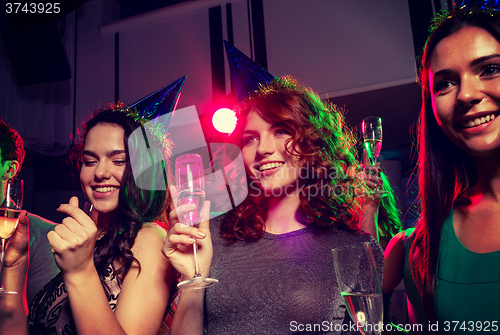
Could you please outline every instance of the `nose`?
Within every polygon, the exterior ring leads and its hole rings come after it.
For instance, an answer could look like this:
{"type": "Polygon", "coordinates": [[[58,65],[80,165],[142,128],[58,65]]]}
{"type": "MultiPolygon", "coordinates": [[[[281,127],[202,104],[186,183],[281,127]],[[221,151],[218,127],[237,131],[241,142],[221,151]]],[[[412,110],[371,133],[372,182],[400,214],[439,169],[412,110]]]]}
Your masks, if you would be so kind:
{"type": "Polygon", "coordinates": [[[480,80],[477,78],[468,76],[461,79],[459,92],[457,98],[457,103],[461,106],[468,107],[479,104],[484,98],[484,94],[481,89],[482,87],[480,80]]]}
{"type": "Polygon", "coordinates": [[[259,141],[257,149],[257,153],[259,156],[263,156],[272,155],[275,151],[275,144],[273,140],[273,139],[268,136],[262,136],[259,141]]]}
{"type": "Polygon", "coordinates": [[[105,163],[107,162],[99,162],[96,167],[94,175],[97,180],[108,179],[111,177],[111,170],[108,164],[105,163]]]}

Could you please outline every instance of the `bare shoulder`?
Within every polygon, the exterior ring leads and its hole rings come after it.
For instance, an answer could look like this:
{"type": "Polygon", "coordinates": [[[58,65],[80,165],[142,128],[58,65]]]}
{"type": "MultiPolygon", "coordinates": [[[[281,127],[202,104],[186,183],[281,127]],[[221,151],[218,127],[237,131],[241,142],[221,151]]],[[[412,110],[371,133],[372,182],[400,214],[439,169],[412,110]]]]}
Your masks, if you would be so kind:
{"type": "Polygon", "coordinates": [[[406,233],[406,231],[402,231],[395,235],[389,242],[385,250],[386,258],[388,254],[392,252],[399,252],[400,250],[404,250],[403,243],[403,239],[407,238],[406,233]]]}
{"type": "Polygon", "coordinates": [[[157,224],[153,223],[145,223],[138,233],[133,246],[132,251],[137,258],[138,253],[146,252],[150,253],[153,249],[160,252],[163,240],[166,236],[166,231],[162,227],[157,224]]]}
{"type": "Polygon", "coordinates": [[[153,222],[147,222],[149,223],[144,223],[142,228],[140,229],[138,233],[137,238],[153,238],[157,237],[162,239],[167,236],[166,230],[159,225],[153,222]]]}

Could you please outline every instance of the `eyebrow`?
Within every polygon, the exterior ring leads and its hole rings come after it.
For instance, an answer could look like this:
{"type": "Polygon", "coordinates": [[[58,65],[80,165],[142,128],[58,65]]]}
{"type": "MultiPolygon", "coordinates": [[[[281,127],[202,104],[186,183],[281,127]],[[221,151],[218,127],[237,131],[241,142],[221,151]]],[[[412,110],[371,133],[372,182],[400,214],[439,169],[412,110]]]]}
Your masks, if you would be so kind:
{"type": "Polygon", "coordinates": [[[484,56],[474,60],[471,62],[471,66],[475,66],[486,61],[491,60],[489,59],[500,57],[500,54],[491,54],[493,55],[484,56]]]}
{"type": "MultiPolygon", "coordinates": [[[[470,65],[472,67],[476,66],[489,60],[495,58],[499,58],[500,56],[500,54],[494,54],[490,55],[484,56],[476,59],[471,62],[470,65]]],[[[434,73],[433,77],[441,76],[442,75],[446,75],[452,73],[453,71],[449,69],[443,69],[434,73]]]]}
{"type": "Polygon", "coordinates": [[[259,131],[251,130],[244,130],[242,133],[242,135],[253,134],[257,134],[258,132],[259,131]]]}
{"type": "MultiPolygon", "coordinates": [[[[114,150],[106,152],[106,156],[109,157],[121,154],[126,154],[126,151],[124,150],[114,150]]],[[[97,154],[94,152],[90,150],[85,150],[82,152],[82,156],[85,155],[91,156],[93,157],[97,157],[97,154]]]]}

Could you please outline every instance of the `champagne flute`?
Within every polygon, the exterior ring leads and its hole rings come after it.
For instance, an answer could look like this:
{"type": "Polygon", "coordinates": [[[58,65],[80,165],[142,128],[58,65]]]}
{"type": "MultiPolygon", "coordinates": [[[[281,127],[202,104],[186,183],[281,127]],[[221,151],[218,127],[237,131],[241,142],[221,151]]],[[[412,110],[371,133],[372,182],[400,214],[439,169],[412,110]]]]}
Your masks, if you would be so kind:
{"type": "Polygon", "coordinates": [[[22,207],[23,197],[23,180],[15,178],[6,181],[2,187],[0,197],[0,235],[1,243],[0,278],[0,295],[13,294],[17,294],[17,292],[5,290],[1,284],[5,252],[5,246],[6,240],[12,236],[17,227],[22,207]]]}
{"type": "MultiPolygon", "coordinates": [[[[176,158],[175,163],[175,172],[176,186],[178,194],[178,206],[189,204],[195,204],[197,208],[192,211],[184,214],[184,218],[188,225],[194,227],[198,227],[200,222],[202,209],[205,199],[205,173],[201,156],[194,154],[185,154],[176,158]]],[[[195,272],[193,279],[184,280],[178,284],[178,288],[193,288],[198,289],[215,285],[219,281],[212,278],[206,278],[202,277],[199,271],[197,255],[197,246],[196,241],[193,245],[195,272]]]]}
{"type": "MultiPolygon", "coordinates": [[[[374,116],[370,116],[362,120],[362,125],[363,141],[364,147],[367,153],[370,165],[376,166],[378,157],[379,157],[382,145],[382,137],[383,133],[382,128],[382,118],[374,116]]],[[[374,194],[381,196],[386,196],[388,192],[378,187],[374,194]]]]}
{"type": "Polygon", "coordinates": [[[381,290],[381,286],[373,253],[369,243],[365,242],[351,245],[345,247],[333,249],[333,260],[338,284],[347,309],[352,319],[356,324],[360,332],[365,335],[377,335],[381,334],[383,323],[383,300],[381,290]]]}

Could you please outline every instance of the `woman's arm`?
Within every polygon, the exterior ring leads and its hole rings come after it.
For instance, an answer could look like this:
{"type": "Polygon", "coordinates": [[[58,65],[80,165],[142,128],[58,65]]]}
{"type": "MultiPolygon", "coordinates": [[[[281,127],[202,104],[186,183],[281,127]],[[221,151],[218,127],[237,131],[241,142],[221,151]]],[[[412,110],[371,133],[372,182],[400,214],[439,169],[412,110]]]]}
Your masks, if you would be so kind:
{"type": "MultiPolygon", "coordinates": [[[[182,227],[178,218],[183,216],[183,214],[193,209],[188,205],[180,206],[172,210],[170,214],[170,226],[167,238],[164,241],[163,252],[177,271],[181,274],[184,279],[188,279],[194,277],[194,272],[193,245],[195,241],[198,248],[197,255],[200,272],[203,277],[209,277],[212,258],[212,247],[208,220],[210,207],[210,202],[206,201],[202,210],[202,221],[198,229],[191,227],[182,227]]],[[[188,334],[192,335],[203,334],[204,298],[205,289],[186,289],[181,291],[180,299],[175,312],[170,331],[170,335],[183,335],[188,334]]],[[[176,201],[176,193],[175,189],[171,189],[171,193],[174,201],[176,201]]]]}
{"type": "Polygon", "coordinates": [[[49,241],[55,252],[56,261],[61,270],[67,290],[71,308],[78,334],[157,334],[167,307],[174,281],[173,270],[161,253],[161,246],[165,233],[160,227],[146,226],[139,231],[132,249],[133,256],[141,263],[141,272],[137,264],[133,264],[124,279],[114,314],[110,307],[93,262],[93,252],[97,230],[93,221],[78,208],[78,202],[77,198],[72,198],[69,204],[61,205],[59,210],[69,215],[55,231],[48,234],[49,241]]]}
{"type": "Polygon", "coordinates": [[[384,294],[393,291],[399,284],[403,277],[404,265],[405,251],[402,240],[406,233],[403,231],[394,236],[390,241],[384,253],[384,274],[382,288],[382,293],[384,294]]]}
{"type": "MultiPolygon", "coordinates": [[[[169,229],[169,235],[165,241],[164,246],[164,253],[171,261],[174,267],[177,266],[184,280],[194,277],[194,262],[192,254],[192,239],[197,238],[197,244],[198,250],[197,255],[199,264],[200,272],[203,277],[210,277],[210,270],[211,256],[212,252],[209,225],[209,221],[205,221],[200,224],[199,232],[200,231],[207,236],[203,239],[199,239],[198,232],[185,231],[181,231],[182,236],[177,230],[171,234],[169,229]],[[182,253],[191,256],[183,262],[179,262],[178,257],[181,252],[178,248],[183,249],[182,253]],[[175,242],[177,237],[186,238],[190,240],[182,246],[175,242]]],[[[175,312],[170,331],[170,335],[199,334],[203,334],[204,298],[205,289],[185,289],[181,291],[179,302],[175,312]]],[[[196,229],[194,228],[180,228],[183,229],[196,229]]]]}
{"type": "Polygon", "coordinates": [[[28,335],[28,325],[27,320],[28,308],[26,298],[26,280],[29,261],[29,245],[28,222],[26,211],[22,211],[17,228],[8,243],[5,256],[2,283],[4,290],[18,292],[14,295],[5,295],[0,298],[0,334],[5,334],[28,335]]]}
{"type": "Polygon", "coordinates": [[[148,224],[138,233],[132,252],[140,264],[140,272],[137,264],[133,264],[131,268],[124,279],[122,287],[117,303],[115,314],[119,322],[128,334],[157,334],[171,299],[175,283],[175,271],[168,261],[162,254],[162,245],[167,233],[161,228],[152,224],[148,224]]]}
{"type": "Polygon", "coordinates": [[[360,216],[359,227],[364,231],[368,233],[378,242],[380,242],[380,238],[378,231],[378,214],[380,201],[367,196],[363,201],[362,206],[362,212],[360,216]]]}
{"type": "Polygon", "coordinates": [[[363,172],[366,185],[369,189],[363,194],[363,198],[361,200],[361,208],[362,212],[360,213],[359,222],[360,229],[361,229],[368,233],[380,243],[378,223],[378,219],[380,200],[380,196],[375,193],[376,190],[382,187],[382,179],[379,177],[381,172],[380,168],[377,166],[373,166],[369,165],[368,157],[365,149],[363,149],[363,159],[364,167],[363,172]]]}

